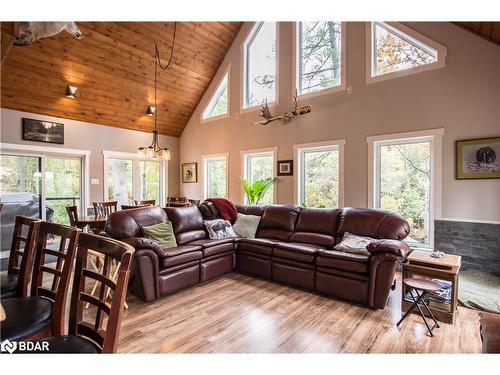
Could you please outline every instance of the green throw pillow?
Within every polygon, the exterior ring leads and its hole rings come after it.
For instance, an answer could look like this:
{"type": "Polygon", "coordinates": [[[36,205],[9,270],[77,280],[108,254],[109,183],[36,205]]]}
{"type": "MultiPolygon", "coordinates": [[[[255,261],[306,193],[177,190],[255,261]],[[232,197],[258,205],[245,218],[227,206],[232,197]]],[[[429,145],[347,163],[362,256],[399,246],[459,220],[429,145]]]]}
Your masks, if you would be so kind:
{"type": "Polygon", "coordinates": [[[145,237],[152,240],[156,241],[162,248],[171,248],[177,246],[176,240],[174,235],[172,225],[170,221],[158,224],[142,227],[143,232],[145,237]]]}

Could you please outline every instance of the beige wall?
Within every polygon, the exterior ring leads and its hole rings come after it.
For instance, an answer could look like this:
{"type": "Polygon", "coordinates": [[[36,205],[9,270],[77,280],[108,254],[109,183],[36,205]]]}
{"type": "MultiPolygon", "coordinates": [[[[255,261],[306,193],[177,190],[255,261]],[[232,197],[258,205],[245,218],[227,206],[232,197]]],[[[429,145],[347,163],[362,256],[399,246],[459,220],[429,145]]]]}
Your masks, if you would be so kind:
{"type": "MultiPolygon", "coordinates": [[[[103,150],[135,153],[140,145],[150,145],[152,137],[151,133],[127,130],[83,122],[47,116],[1,108],[0,142],[5,143],[26,144],[38,146],[58,147],[85,150],[91,151],[90,160],[90,178],[99,178],[99,185],[90,185],[90,202],[103,200],[103,184],[104,180],[103,159],[103,150]],[[24,117],[65,123],[65,145],[47,144],[38,142],[22,141],[22,119],[24,117]]],[[[160,136],[160,144],[170,149],[172,158],[168,163],[168,174],[167,178],[168,190],[168,195],[177,195],[179,187],[179,137],[160,136]]]]}
{"type": "MultiPolygon", "coordinates": [[[[345,138],[345,206],[367,206],[367,136],[437,128],[444,128],[442,175],[442,217],[488,220],[500,220],[500,180],[454,180],[454,144],[459,139],[500,136],[500,48],[450,23],[405,23],[410,27],[447,47],[448,55],[445,68],[438,69],[367,85],[365,81],[365,23],[351,23],[347,24],[347,85],[352,85],[352,95],[342,92],[319,96],[298,103],[313,105],[312,113],[301,117],[286,126],[276,122],[266,127],[253,125],[258,118],[257,112],[240,114],[241,72],[241,43],[252,24],[245,24],[233,44],[213,81],[192,116],[180,139],[180,162],[201,162],[201,155],[230,152],[230,169],[229,198],[237,203],[242,199],[239,178],[241,171],[240,150],[279,146],[278,159],[293,159],[293,144],[345,138]],[[200,124],[200,115],[228,64],[231,63],[230,97],[232,106],[230,118],[200,124]]],[[[272,113],[288,111],[292,105],[292,23],[281,23],[279,31],[279,106],[272,113]]],[[[278,203],[293,203],[293,177],[278,177],[278,203]]],[[[202,182],[200,177],[198,184],[181,184],[181,194],[194,198],[202,198],[202,182]]]]}

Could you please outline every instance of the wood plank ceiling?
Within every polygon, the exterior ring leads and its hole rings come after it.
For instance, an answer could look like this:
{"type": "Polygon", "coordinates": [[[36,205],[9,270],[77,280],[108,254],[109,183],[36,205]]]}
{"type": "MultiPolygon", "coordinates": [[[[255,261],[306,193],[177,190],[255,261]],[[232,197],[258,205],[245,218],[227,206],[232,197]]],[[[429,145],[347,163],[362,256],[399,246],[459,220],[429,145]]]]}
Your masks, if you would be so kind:
{"type": "Polygon", "coordinates": [[[495,44],[500,46],[500,22],[455,22],[455,24],[477,35],[486,39],[495,44]]]}
{"type": "MultiPolygon", "coordinates": [[[[162,62],[168,58],[174,23],[134,22],[79,22],[78,26],[84,35],[83,39],[78,40],[68,33],[63,32],[53,37],[39,40],[29,47],[12,46],[1,67],[1,107],[135,130],[152,131],[154,124],[153,119],[145,114],[148,105],[154,103],[154,40],[159,41],[162,62]],[[77,99],[71,99],[64,96],[67,85],[78,86],[77,99]]],[[[213,77],[241,26],[241,22],[179,22],[172,65],[167,72],[159,70],[158,91],[158,129],[161,134],[180,136],[191,115],[213,77]]]]}

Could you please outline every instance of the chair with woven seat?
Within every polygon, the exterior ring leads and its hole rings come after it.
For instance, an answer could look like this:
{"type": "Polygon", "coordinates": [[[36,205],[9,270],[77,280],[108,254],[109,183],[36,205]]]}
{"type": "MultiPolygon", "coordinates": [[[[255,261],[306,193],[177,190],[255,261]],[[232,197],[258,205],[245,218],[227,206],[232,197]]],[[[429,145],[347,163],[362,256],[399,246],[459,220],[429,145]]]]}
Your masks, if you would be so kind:
{"type": "Polygon", "coordinates": [[[30,297],[19,297],[3,299],[2,304],[6,317],[1,323],[0,338],[1,342],[7,339],[13,341],[29,341],[63,333],[65,305],[78,237],[80,230],[68,226],[45,222],[41,222],[39,227],[34,260],[30,297]],[[57,237],[61,240],[57,249],[49,248],[48,243],[49,236],[57,237]]]}
{"type": "Polygon", "coordinates": [[[30,282],[33,262],[33,257],[36,246],[36,242],[39,226],[42,221],[22,216],[16,216],[15,224],[10,253],[7,273],[2,273],[0,281],[1,288],[0,293],[0,298],[25,297],[28,295],[28,286],[30,282]],[[22,234],[26,231],[26,237],[22,234]],[[21,243],[24,243],[24,247],[21,247],[21,243]]]}
{"type": "Polygon", "coordinates": [[[155,206],[156,204],[156,200],[152,199],[154,200],[134,200],[135,205],[138,206],[155,206]]]}
{"type": "Polygon", "coordinates": [[[112,213],[117,211],[117,206],[118,202],[116,201],[108,201],[106,202],[93,202],[94,212],[95,210],[95,215],[100,216],[106,216],[111,214],[112,213]]]}
{"type": "Polygon", "coordinates": [[[131,246],[119,241],[92,234],[82,233],[79,237],[70,307],[68,335],[59,335],[47,338],[42,341],[48,342],[48,349],[50,353],[115,353],[117,347],[121,321],[124,306],[131,266],[132,256],[135,250],[131,246]],[[86,260],[89,249],[101,253],[104,258],[104,266],[100,274],[88,268],[86,260]],[[97,281],[100,285],[98,296],[93,296],[86,291],[86,280],[93,282],[97,281]],[[90,303],[93,308],[83,311],[83,303],[90,303]],[[112,263],[119,263],[117,272],[113,272],[112,263]]]}

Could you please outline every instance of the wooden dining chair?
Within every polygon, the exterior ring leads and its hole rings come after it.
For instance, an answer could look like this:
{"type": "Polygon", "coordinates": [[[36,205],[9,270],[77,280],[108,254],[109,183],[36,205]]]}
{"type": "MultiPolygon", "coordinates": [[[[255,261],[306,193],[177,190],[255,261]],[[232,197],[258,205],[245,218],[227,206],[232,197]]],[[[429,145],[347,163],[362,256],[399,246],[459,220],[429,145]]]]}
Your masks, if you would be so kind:
{"type": "Polygon", "coordinates": [[[121,322],[134,250],[131,246],[119,241],[92,234],[83,233],[79,236],[70,306],[68,335],[58,335],[44,339],[48,344],[49,353],[115,353],[117,347],[121,322]],[[86,267],[86,260],[89,249],[100,252],[105,259],[102,273],[98,273],[86,267]],[[95,282],[100,284],[98,296],[93,296],[87,293],[86,281],[95,282]],[[84,311],[83,307],[84,303],[90,303],[92,308],[84,311]],[[112,264],[117,264],[117,272],[113,272],[112,264]]]}
{"type": "Polygon", "coordinates": [[[63,334],[65,306],[76,247],[80,230],[68,226],[45,222],[41,222],[39,226],[33,268],[30,297],[20,297],[4,299],[1,302],[7,318],[1,322],[0,336],[2,341],[8,339],[12,341],[28,341],[63,334]],[[60,239],[59,246],[48,247],[48,236],[60,239]]]}
{"type": "Polygon", "coordinates": [[[66,211],[68,215],[70,223],[70,226],[74,227],[78,227],[78,219],[77,206],[75,205],[71,206],[66,206],[66,211]]]}
{"type": "Polygon", "coordinates": [[[138,206],[145,206],[143,205],[151,206],[155,206],[156,204],[156,200],[134,200],[135,205],[138,206]]]}
{"type": "Polygon", "coordinates": [[[11,246],[7,273],[2,273],[0,280],[1,289],[0,294],[0,298],[25,297],[28,295],[28,284],[30,284],[33,261],[33,257],[35,252],[37,236],[41,221],[38,219],[34,219],[22,216],[16,216],[13,236],[11,246]]]}
{"type": "Polygon", "coordinates": [[[100,216],[106,216],[111,214],[112,213],[117,211],[117,201],[108,201],[106,202],[93,202],[94,212],[95,210],[95,215],[100,216]]]}

